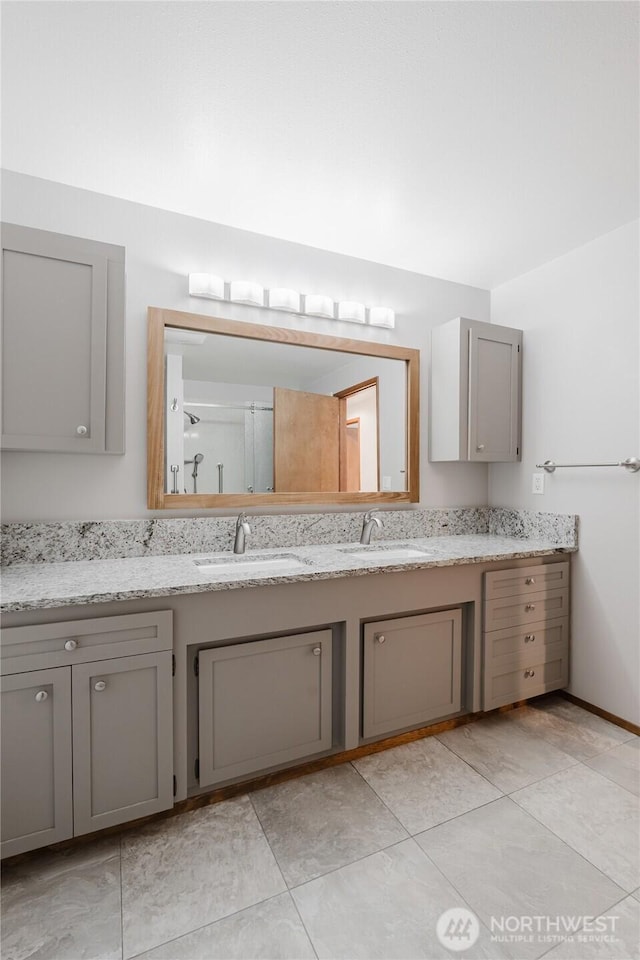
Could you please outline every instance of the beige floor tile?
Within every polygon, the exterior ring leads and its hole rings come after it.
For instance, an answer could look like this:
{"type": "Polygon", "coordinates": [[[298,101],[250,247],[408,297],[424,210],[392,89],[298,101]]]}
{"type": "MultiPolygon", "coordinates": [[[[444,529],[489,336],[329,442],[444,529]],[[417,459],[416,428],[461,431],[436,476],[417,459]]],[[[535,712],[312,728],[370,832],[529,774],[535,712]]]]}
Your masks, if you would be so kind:
{"type": "Polygon", "coordinates": [[[156,948],[139,956],[136,960],[315,960],[315,954],[298,913],[289,893],[284,893],[156,948]]]}
{"type": "Polygon", "coordinates": [[[633,738],[633,734],[560,697],[554,697],[537,701],[510,712],[505,715],[511,722],[515,722],[559,749],[579,760],[585,760],[633,738]]]}
{"type": "MultiPolygon", "coordinates": [[[[441,913],[455,907],[466,907],[465,902],[413,840],[409,839],[296,888],[292,893],[319,958],[334,960],[438,960],[454,956],[437,939],[436,926],[441,913]]],[[[480,937],[475,945],[460,955],[466,958],[484,958],[498,960],[506,955],[490,941],[487,929],[481,928],[480,937]]]]}
{"type": "Polygon", "coordinates": [[[586,761],[587,765],[609,779],[640,797],[640,738],[634,737],[633,739],[586,761]]]}
{"type": "Polygon", "coordinates": [[[638,803],[632,794],[588,767],[580,764],[513,794],[512,799],[628,892],[634,890],[640,882],[640,827],[638,803]]]}
{"type": "Polygon", "coordinates": [[[573,757],[508,719],[508,714],[488,718],[438,735],[438,739],[483,776],[505,793],[516,790],[577,763],[573,757]]]}
{"type": "Polygon", "coordinates": [[[121,949],[120,839],[111,839],[95,844],[78,846],[59,853],[47,851],[2,870],[2,923],[0,953],[4,960],[25,960],[32,957],[41,960],[120,960],[121,949]]]}
{"type": "Polygon", "coordinates": [[[252,800],[269,842],[289,886],[294,886],[321,875],[406,838],[406,831],[350,764],[345,764],[253,793],[252,800]]]}
{"type": "MultiPolygon", "coordinates": [[[[416,840],[490,930],[500,935],[494,924],[507,917],[517,917],[600,914],[623,897],[624,891],[508,798],[503,798],[419,835],[416,840]]],[[[537,958],[549,949],[549,942],[510,942],[501,944],[511,957],[537,958]]]]}
{"type": "Polygon", "coordinates": [[[498,798],[502,793],[435,738],[431,737],[368,756],[353,763],[355,767],[410,833],[415,834],[498,798]]]}
{"type": "Polygon", "coordinates": [[[286,887],[251,804],[245,796],[181,815],[122,836],[122,892],[124,957],[128,958],[192,931],[284,891],[286,887]]]}
{"type": "Polygon", "coordinates": [[[629,897],[607,911],[605,915],[597,920],[604,926],[603,930],[597,929],[594,924],[578,932],[573,938],[553,948],[546,956],[552,960],[640,960],[640,910],[633,898],[629,897]]]}

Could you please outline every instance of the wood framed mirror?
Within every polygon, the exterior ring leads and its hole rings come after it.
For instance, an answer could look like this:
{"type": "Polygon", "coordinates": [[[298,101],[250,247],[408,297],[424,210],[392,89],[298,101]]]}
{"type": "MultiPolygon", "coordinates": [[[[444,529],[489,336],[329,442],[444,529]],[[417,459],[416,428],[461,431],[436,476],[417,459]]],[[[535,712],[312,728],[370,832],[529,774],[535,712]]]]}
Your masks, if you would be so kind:
{"type": "Polygon", "coordinates": [[[148,452],[147,500],[149,509],[246,508],[254,506],[309,504],[377,504],[419,501],[419,350],[150,307],[148,313],[148,452]]]}

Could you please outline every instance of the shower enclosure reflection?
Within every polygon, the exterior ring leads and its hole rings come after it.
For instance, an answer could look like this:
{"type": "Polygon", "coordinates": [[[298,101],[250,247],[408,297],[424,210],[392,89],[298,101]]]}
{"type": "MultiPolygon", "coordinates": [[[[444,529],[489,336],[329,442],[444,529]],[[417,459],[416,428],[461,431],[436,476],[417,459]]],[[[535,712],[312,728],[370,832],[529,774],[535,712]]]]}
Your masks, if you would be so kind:
{"type": "MultiPolygon", "coordinates": [[[[184,492],[210,492],[215,493],[238,492],[271,492],[273,488],[273,406],[250,400],[244,403],[218,402],[188,399],[190,384],[186,383],[185,409],[198,409],[198,422],[187,427],[184,432],[184,452],[186,465],[201,457],[197,473],[198,489],[188,489],[184,492]],[[207,457],[203,457],[202,450],[208,451],[207,457]]],[[[225,384],[211,384],[212,392],[224,392],[225,384]]],[[[201,390],[194,395],[203,395],[201,390]]]]}

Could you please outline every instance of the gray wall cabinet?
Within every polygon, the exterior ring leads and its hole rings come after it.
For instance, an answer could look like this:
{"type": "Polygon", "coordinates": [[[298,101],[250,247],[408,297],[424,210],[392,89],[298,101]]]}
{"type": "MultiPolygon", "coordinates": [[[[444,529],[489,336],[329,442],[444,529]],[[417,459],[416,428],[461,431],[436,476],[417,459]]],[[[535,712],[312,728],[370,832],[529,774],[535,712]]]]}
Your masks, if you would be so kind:
{"type": "Polygon", "coordinates": [[[429,417],[429,460],[434,461],[458,461],[503,462],[521,460],[521,401],[522,331],[464,318],[457,318],[432,330],[429,417]]]}
{"type": "Polygon", "coordinates": [[[0,702],[2,714],[2,856],[8,856],[170,808],[173,804],[172,670],[172,612],[164,611],[5,629],[2,641],[0,702]]]}
{"type": "Polygon", "coordinates": [[[363,652],[363,736],[367,738],[397,731],[406,727],[422,725],[460,710],[462,691],[462,611],[457,609],[370,623],[364,625],[363,652]]]}
{"type": "Polygon", "coordinates": [[[489,710],[566,686],[568,682],[569,662],[569,561],[551,564],[516,568],[486,573],[484,577],[483,646],[484,693],[483,710],[489,710]]]}
{"type": "Polygon", "coordinates": [[[253,642],[200,650],[199,657],[199,776],[201,785],[212,784],[242,776],[330,749],[332,745],[332,630],[322,630],[290,636],[270,638],[253,642]]]}
{"type": "Polygon", "coordinates": [[[122,247],[5,223],[0,226],[2,245],[2,449],[9,450],[87,453],[124,453],[125,251],[122,247]]]}

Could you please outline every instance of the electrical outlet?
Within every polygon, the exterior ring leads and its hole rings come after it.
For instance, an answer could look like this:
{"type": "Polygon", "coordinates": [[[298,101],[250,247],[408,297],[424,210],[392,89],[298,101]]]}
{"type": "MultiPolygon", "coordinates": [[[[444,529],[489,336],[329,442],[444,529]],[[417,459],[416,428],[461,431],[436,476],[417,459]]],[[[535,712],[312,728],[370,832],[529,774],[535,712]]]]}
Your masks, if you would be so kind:
{"type": "Polygon", "coordinates": [[[391,491],[391,476],[382,476],[382,491],[391,491]]]}
{"type": "Polygon", "coordinates": [[[541,495],[544,494],[544,481],[545,477],[544,473],[534,473],[532,476],[532,493],[541,495]]]}

